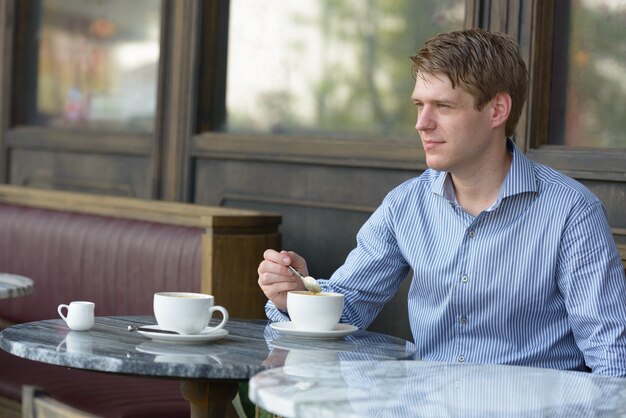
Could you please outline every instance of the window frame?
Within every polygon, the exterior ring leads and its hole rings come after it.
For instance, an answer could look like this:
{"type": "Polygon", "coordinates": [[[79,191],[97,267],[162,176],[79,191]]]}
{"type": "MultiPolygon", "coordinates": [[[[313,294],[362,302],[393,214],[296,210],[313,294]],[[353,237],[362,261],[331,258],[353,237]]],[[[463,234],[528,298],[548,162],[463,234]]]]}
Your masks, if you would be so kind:
{"type": "MultiPolygon", "coordinates": [[[[327,136],[317,137],[298,135],[253,134],[220,132],[214,130],[225,115],[225,82],[229,0],[218,0],[210,2],[203,1],[201,37],[201,50],[199,67],[197,113],[190,145],[190,158],[234,158],[239,160],[285,162],[305,162],[322,165],[351,167],[423,170],[427,168],[423,150],[416,133],[415,139],[395,139],[382,136],[364,139],[353,137],[336,138],[327,136]]],[[[466,0],[465,27],[471,27],[480,19],[480,0],[466,0]]]]}
{"type": "MultiPolygon", "coordinates": [[[[25,45],[32,37],[32,14],[36,12],[34,2],[28,1],[6,0],[1,6],[0,20],[3,30],[0,40],[3,56],[11,58],[3,63],[2,88],[5,98],[2,103],[2,112],[3,118],[0,137],[0,149],[3,157],[0,163],[0,182],[6,183],[9,177],[8,169],[11,150],[28,149],[37,149],[62,152],[78,152],[100,154],[141,156],[150,160],[152,176],[158,178],[161,162],[161,147],[164,125],[164,115],[167,115],[168,97],[163,93],[167,75],[169,30],[172,25],[171,12],[177,2],[170,0],[160,0],[161,16],[160,52],[156,84],[157,94],[157,105],[154,117],[154,127],[152,132],[113,131],[47,126],[40,126],[24,124],[29,105],[28,100],[24,100],[24,92],[37,92],[29,84],[28,70],[32,71],[32,56],[38,49],[25,45]]],[[[159,195],[158,182],[150,193],[155,196],[159,195]]]]}
{"type": "Polygon", "coordinates": [[[528,126],[522,127],[525,131],[523,142],[526,153],[531,159],[548,165],[570,176],[580,180],[613,181],[622,182],[626,181],[626,149],[614,148],[597,148],[569,147],[562,145],[549,145],[548,141],[552,99],[552,82],[554,78],[552,67],[553,50],[556,46],[553,35],[555,20],[560,17],[555,14],[556,0],[534,0],[532,5],[533,25],[534,31],[530,34],[530,47],[529,66],[531,78],[531,83],[527,105],[528,126]]]}

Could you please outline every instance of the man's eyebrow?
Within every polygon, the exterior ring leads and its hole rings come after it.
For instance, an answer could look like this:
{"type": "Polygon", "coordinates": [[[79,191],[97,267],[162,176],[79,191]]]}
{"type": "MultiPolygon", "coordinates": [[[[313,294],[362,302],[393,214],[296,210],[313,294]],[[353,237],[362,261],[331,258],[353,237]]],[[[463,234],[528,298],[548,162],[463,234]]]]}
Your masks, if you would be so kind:
{"type": "MultiPolygon", "coordinates": [[[[453,99],[445,98],[440,98],[442,99],[438,99],[426,100],[426,101],[435,104],[454,104],[457,102],[453,99]]],[[[412,97],[411,96],[411,101],[414,103],[423,103],[424,101],[424,100],[412,97]]]]}

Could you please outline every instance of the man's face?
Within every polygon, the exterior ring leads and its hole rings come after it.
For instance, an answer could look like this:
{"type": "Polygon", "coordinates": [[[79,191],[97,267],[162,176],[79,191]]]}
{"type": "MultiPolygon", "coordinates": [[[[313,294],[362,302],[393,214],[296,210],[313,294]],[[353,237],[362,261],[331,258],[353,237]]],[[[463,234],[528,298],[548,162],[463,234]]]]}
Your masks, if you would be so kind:
{"type": "Polygon", "coordinates": [[[480,111],[476,109],[474,97],[466,91],[458,87],[453,89],[449,78],[442,74],[418,74],[412,95],[412,99],[418,110],[416,129],[420,135],[425,153],[427,165],[432,169],[450,172],[454,175],[464,176],[476,173],[492,153],[488,152],[497,141],[492,140],[494,134],[493,125],[490,119],[491,111],[491,102],[487,103],[480,111]]]}

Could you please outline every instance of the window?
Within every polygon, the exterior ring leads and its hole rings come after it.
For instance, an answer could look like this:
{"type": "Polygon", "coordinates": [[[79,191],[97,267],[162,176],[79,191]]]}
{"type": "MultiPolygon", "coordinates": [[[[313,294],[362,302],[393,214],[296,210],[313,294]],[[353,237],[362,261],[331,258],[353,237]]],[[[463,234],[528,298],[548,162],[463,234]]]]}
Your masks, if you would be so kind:
{"type": "Polygon", "coordinates": [[[465,17],[465,0],[405,0],[331,1],[309,0],[288,1],[278,0],[230,0],[229,16],[226,100],[226,118],[216,128],[228,132],[303,135],[307,136],[414,137],[415,114],[409,100],[413,85],[408,56],[413,54],[427,38],[441,31],[462,29],[465,17]]]}
{"type": "Polygon", "coordinates": [[[115,131],[153,132],[157,100],[157,88],[161,15],[161,2],[157,0],[110,0],[105,2],[94,0],[41,0],[29,2],[23,9],[29,14],[29,32],[25,37],[33,53],[20,55],[23,61],[17,76],[21,86],[16,92],[22,100],[18,100],[17,123],[23,125],[115,131]]]}
{"type": "Polygon", "coordinates": [[[569,147],[626,148],[626,61],[626,2],[606,0],[555,1],[554,41],[553,56],[552,99],[550,115],[548,143],[556,145],[565,145],[569,147]]]}

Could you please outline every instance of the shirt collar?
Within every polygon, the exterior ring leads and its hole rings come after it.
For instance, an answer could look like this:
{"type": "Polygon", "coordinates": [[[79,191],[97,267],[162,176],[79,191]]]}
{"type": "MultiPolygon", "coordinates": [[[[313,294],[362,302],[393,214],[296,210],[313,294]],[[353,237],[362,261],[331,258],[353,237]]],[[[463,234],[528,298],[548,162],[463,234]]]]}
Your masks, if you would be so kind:
{"type": "MultiPolygon", "coordinates": [[[[511,166],[502,186],[500,190],[499,195],[491,210],[496,208],[504,198],[522,193],[538,191],[537,183],[531,161],[523,154],[512,140],[508,137],[507,142],[507,148],[512,154],[512,159],[511,166]]],[[[436,194],[440,195],[450,201],[456,202],[449,171],[440,171],[433,181],[431,187],[431,191],[436,194]]]]}

